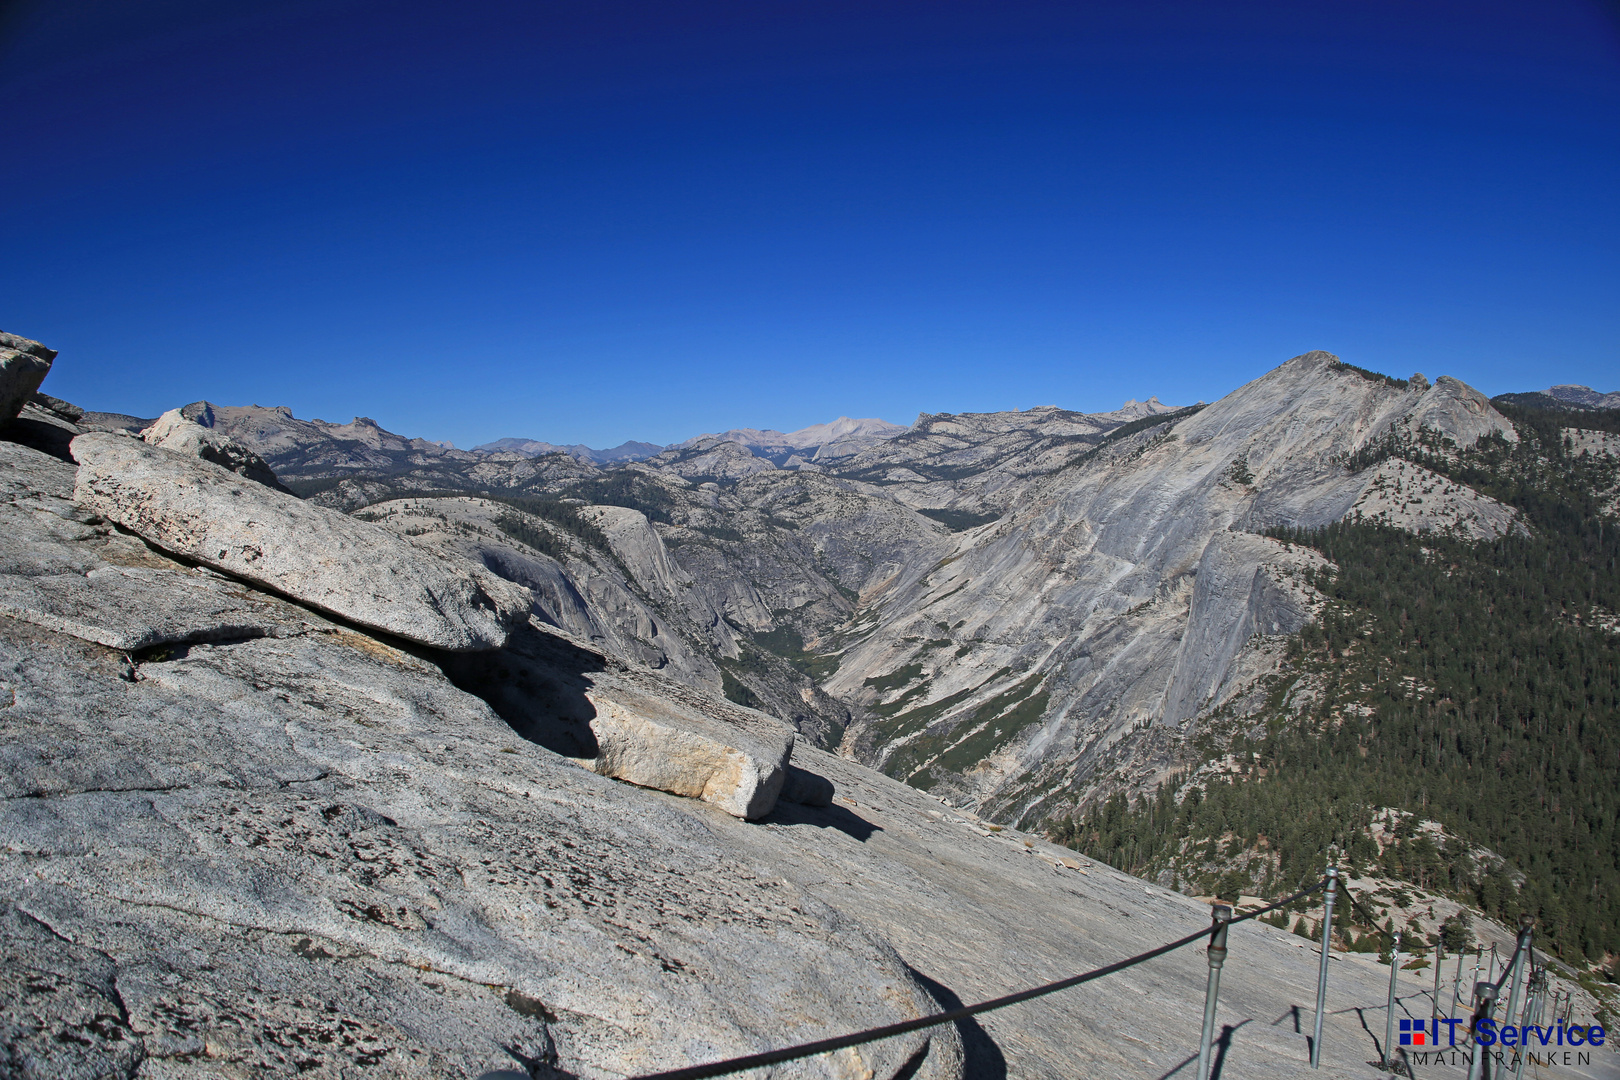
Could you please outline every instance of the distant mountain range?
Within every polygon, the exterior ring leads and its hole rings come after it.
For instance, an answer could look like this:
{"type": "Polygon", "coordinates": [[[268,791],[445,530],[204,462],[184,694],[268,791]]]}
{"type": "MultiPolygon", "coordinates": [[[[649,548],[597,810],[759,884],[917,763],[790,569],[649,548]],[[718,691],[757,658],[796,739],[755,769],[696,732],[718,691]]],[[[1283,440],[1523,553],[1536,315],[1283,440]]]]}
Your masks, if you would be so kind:
{"type": "Polygon", "coordinates": [[[858,419],[840,417],[833,422],[818,424],[790,433],[767,429],[739,428],[716,434],[700,435],[668,447],[645,442],[629,441],[609,450],[597,450],[581,444],[559,445],[535,439],[507,437],[477,446],[473,451],[483,453],[515,453],[530,457],[559,453],[600,465],[647,460],[667,450],[684,448],[705,442],[733,442],[748,448],[755,456],[767,458],[780,467],[796,455],[803,461],[814,461],[819,454],[831,457],[850,455],[909,429],[905,426],[874,418],[858,419]]]}
{"type": "MultiPolygon", "coordinates": [[[[597,450],[583,444],[561,445],[528,438],[506,437],[474,447],[472,452],[489,454],[514,453],[533,458],[558,453],[602,465],[648,460],[668,451],[682,451],[732,442],[746,448],[755,457],[766,459],[778,467],[793,468],[810,463],[849,457],[912,430],[916,425],[907,426],[876,418],[853,418],[842,416],[831,422],[816,424],[789,433],[771,429],[736,428],[717,433],[705,433],[668,446],[631,440],[607,450],[597,450]]],[[[1129,400],[1117,411],[1097,415],[1124,421],[1174,411],[1172,406],[1163,405],[1155,396],[1144,402],[1129,400]]],[[[920,414],[918,423],[927,419],[927,414],[920,414]]]]}
{"type": "Polygon", "coordinates": [[[548,454],[559,453],[600,464],[645,460],[663,451],[665,447],[647,442],[627,441],[615,447],[604,450],[593,449],[583,444],[559,445],[533,439],[506,437],[474,447],[472,452],[485,453],[515,453],[530,457],[540,457],[548,454]]]}
{"type": "MultiPolygon", "coordinates": [[[[1164,885],[1210,895],[1272,895],[1299,879],[1329,851],[1512,920],[1520,903],[1544,912],[1543,932],[1570,957],[1620,955],[1620,873],[1609,859],[1620,802],[1616,780],[1620,567],[1620,396],[1570,384],[1490,399],[1452,378],[1390,377],[1312,351],[1205,405],[1169,406],[1154,398],[1095,415],[1048,406],[1003,412],[922,414],[910,425],[846,417],[793,432],[737,428],[661,447],[631,442],[608,452],[507,438],[468,452],[388,433],[364,417],[342,425],[294,418],[287,409],[191,404],[182,413],[257,452],[296,494],[439,544],[534,591],[536,615],[624,662],[788,721],[805,738],[1000,822],[1040,830],[1164,885]],[[1390,813],[1421,816],[1447,830],[1442,852],[1382,831],[1390,813]],[[1585,800],[1580,815],[1539,812],[1540,791],[1585,800]]],[[[128,431],[138,418],[83,413],[78,426],[128,431]]]]}
{"type": "Polygon", "coordinates": [[[1561,384],[1549,388],[1541,393],[1566,404],[1588,409],[1611,409],[1620,408],[1620,392],[1600,393],[1587,386],[1572,384],[1561,384]]]}
{"type": "Polygon", "coordinates": [[[734,442],[748,448],[755,456],[768,459],[778,466],[848,456],[904,433],[909,427],[874,418],[854,419],[842,416],[833,422],[814,425],[789,433],[768,429],[739,428],[716,434],[701,435],[670,448],[681,449],[704,443],[734,442]]]}

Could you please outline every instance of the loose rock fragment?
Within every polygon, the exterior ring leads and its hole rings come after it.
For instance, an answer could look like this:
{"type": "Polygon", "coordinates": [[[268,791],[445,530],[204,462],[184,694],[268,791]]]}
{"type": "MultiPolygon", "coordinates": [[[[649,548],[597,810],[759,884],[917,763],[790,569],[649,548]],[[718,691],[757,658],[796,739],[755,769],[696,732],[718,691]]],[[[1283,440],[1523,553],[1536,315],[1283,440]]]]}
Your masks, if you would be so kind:
{"type": "Polygon", "coordinates": [[[126,437],[90,432],[73,440],[70,450],[78,463],[74,499],[163,549],[256,583],[336,616],[425,645],[451,651],[494,649],[506,644],[512,628],[527,620],[532,600],[528,590],[499,578],[480,567],[461,564],[388,531],[253,483],[211,462],[188,458],[126,437]]]}
{"type": "Polygon", "coordinates": [[[37,390],[48,372],[57,353],[38,342],[0,331],[0,419],[15,418],[37,390]]]}
{"type": "Polygon", "coordinates": [[[149,444],[211,462],[251,480],[282,491],[286,491],[268,464],[257,454],[231,435],[209,429],[183,415],[178,408],[165,413],[149,428],[142,432],[142,439],[149,444]]]}

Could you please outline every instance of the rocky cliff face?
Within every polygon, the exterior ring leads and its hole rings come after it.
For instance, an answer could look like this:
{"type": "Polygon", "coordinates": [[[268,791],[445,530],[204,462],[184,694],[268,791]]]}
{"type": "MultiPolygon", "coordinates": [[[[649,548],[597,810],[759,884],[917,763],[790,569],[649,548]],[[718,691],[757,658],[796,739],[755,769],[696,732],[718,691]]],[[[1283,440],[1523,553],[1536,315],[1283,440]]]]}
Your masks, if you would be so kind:
{"type": "MultiPolygon", "coordinates": [[[[1512,428],[1475,392],[1448,378],[1427,389],[1359,374],[1323,352],[1297,358],[1210,406],[1104,443],[1016,486],[1001,519],[961,535],[945,558],[871,602],[864,627],[826,688],[875,714],[848,735],[852,750],[897,775],[1015,818],[1036,814],[1053,799],[1071,803],[1095,787],[1104,766],[1189,734],[1199,718],[1239,697],[1270,665],[1266,641],[1299,629],[1311,616],[1314,598],[1301,581],[1316,557],[1263,535],[1269,528],[1318,526],[1355,512],[1379,512],[1365,498],[1387,481],[1378,467],[1354,468],[1356,453],[1382,440],[1427,431],[1465,445],[1489,432],[1513,438],[1512,428]]],[[[1425,527],[1455,527],[1488,535],[1511,527],[1512,513],[1476,493],[1454,490],[1428,503],[1425,527]]],[[[1113,781],[1147,782],[1169,755],[1150,752],[1113,781]]]]}
{"type": "MultiPolygon", "coordinates": [[[[953,809],[856,763],[799,745],[781,723],[602,654],[538,622],[457,652],[438,647],[446,611],[427,593],[365,581],[365,565],[420,563],[440,575],[481,583],[494,559],[474,528],[492,503],[445,499],[375,507],[371,524],[299,503],[208,460],[124,436],[84,434],[62,409],[32,412],[0,431],[0,763],[0,1073],[21,1078],[302,1076],[612,1078],[677,1067],[909,1018],[1093,967],[1207,924],[1203,906],[953,809]],[[253,532],[255,577],[167,553],[201,532],[253,532]],[[195,496],[142,480],[173,472],[234,499],[178,533],[167,510],[195,496]],[[309,604],[346,581],[370,603],[341,620],[309,604]],[[327,561],[314,525],[340,530],[327,561]]],[[[1081,993],[781,1067],[782,1077],[957,1079],[1065,1075],[1124,1077],[1176,1068],[1196,1037],[1203,959],[1189,949],[1116,980],[1110,994],[1081,993]]],[[[1230,1067],[1261,1078],[1296,1073],[1307,1051],[1297,1031],[1258,1024],[1308,997],[1314,960],[1281,930],[1248,924],[1233,943],[1254,976],[1225,1002],[1230,1067]]],[[[691,582],[643,514],[604,506],[589,515],[647,597],[676,595],[691,582]]],[[[1374,1002],[1383,979],[1372,966],[1342,960],[1335,993],[1374,1002]]],[[[1358,1025],[1335,1014],[1327,1028],[1346,1063],[1368,1056],[1358,1025]]],[[[849,531],[896,529],[855,500],[849,531]]],[[[849,493],[806,475],[808,503],[849,493]]],[[[854,578],[870,551],[826,556],[854,578]]],[[[1326,1075],[1356,1076],[1329,1056],[1326,1075]]]]}
{"type": "Polygon", "coordinates": [[[1242,711],[1279,660],[1278,643],[1312,617],[1317,601],[1303,581],[1319,559],[1265,534],[1350,518],[1486,538],[1518,527],[1511,509],[1400,457],[1401,445],[1466,446],[1483,437],[1517,438],[1484,397],[1453,378],[1392,380],[1311,352],[1205,407],[1132,402],[1109,414],[1085,414],[1049,407],[1007,413],[923,415],[908,429],[853,420],[786,435],[744,429],[690,441],[645,461],[606,469],[568,455],[465,454],[355,424],[294,421],[281,410],[188,407],[306,485],[306,495],[454,550],[532,589],[544,618],[615,655],[787,719],[821,746],[835,746],[921,786],[1007,819],[1037,820],[1048,809],[1119,786],[1150,786],[1214,711],[1242,711]]]}
{"type": "MultiPolygon", "coordinates": [[[[1507,433],[1464,387],[1376,381],[1310,354],[1206,408],[1097,419],[1053,411],[936,418],[919,425],[913,456],[856,464],[862,471],[909,459],[915,480],[772,468],[722,483],[642,464],[607,477],[587,465],[490,496],[414,498],[372,504],[353,519],[278,492],[208,458],[199,442],[89,434],[70,404],[39,398],[0,434],[0,1074],[21,1077],[625,1077],[842,1033],[1012,991],[1111,961],[1208,925],[1205,907],[919,792],[928,783],[1014,814],[1100,773],[1110,745],[1146,758],[1255,683],[1274,639],[1310,616],[1315,599],[1299,578],[1312,557],[1254,530],[1400,505],[1410,528],[1435,528],[1429,500],[1459,528],[1515,527],[1479,500],[1361,450],[1393,446],[1424,423],[1457,439],[1507,433]],[[824,741],[837,738],[910,778],[912,787],[814,746],[767,713],[738,705],[747,694],[824,741]],[[409,569],[404,588],[378,569],[409,569]]],[[[784,1078],[925,1078],[1167,1075],[1187,1066],[1207,967],[1190,948],[1091,986],[967,1022],[781,1066],[784,1078]]],[[[1249,922],[1234,930],[1222,1006],[1224,1070],[1248,1077],[1300,1073],[1315,955],[1283,931],[1249,922]]],[[[1335,958],[1322,1075],[1364,1076],[1388,973],[1366,957],[1335,958]]]]}

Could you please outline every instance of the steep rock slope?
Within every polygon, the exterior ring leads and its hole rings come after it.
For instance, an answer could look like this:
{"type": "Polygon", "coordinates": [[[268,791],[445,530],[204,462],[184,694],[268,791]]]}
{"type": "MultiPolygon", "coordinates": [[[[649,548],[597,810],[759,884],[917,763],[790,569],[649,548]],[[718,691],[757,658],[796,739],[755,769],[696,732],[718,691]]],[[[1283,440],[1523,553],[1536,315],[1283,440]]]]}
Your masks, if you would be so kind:
{"type": "MultiPolygon", "coordinates": [[[[437,660],[150,551],[71,501],[72,465],[27,447],[5,442],[7,537],[41,563],[143,567],[147,603],[192,614],[135,655],[87,640],[82,627],[124,617],[125,593],[89,597],[74,628],[0,618],[0,670],[9,703],[0,713],[0,956],[0,1062],[16,1077],[412,1076],[622,1077],[892,1022],[1097,966],[1207,925],[1204,906],[955,811],[855,763],[799,747],[800,765],[833,780],[842,795],[822,809],[782,804],[756,825],[708,804],[613,782],[578,767],[486,704],[500,673],[448,678],[437,660]],[[236,599],[226,610],[191,604],[188,594],[219,598],[222,582],[236,599]]],[[[1140,1077],[1183,1067],[1194,1044],[1205,963],[1191,948],[1093,987],[969,1022],[783,1066],[782,1077],[1140,1077]]],[[[1289,1017],[1309,1005],[1315,956],[1283,931],[1249,923],[1235,931],[1223,1012],[1227,1069],[1256,1077],[1298,1075],[1308,1051],[1289,1017]]],[[[1376,1045],[1356,1016],[1382,1002],[1384,974],[1371,962],[1342,957],[1335,963],[1325,1076],[1360,1076],[1376,1045]]],[[[645,693],[657,693],[656,676],[624,672],[645,693]]],[[[602,677],[586,663],[572,673],[586,683],[602,677]]]]}
{"type": "Polygon", "coordinates": [[[1487,537],[1515,527],[1513,512],[1476,492],[1389,457],[1392,445],[1420,438],[1467,445],[1484,434],[1517,437],[1483,397],[1454,379],[1398,381],[1356,370],[1325,354],[1306,354],[1208,407],[1174,408],[1153,399],[1099,415],[1047,407],[1004,413],[927,415],[850,455],[778,464],[744,443],[707,436],[640,462],[604,470],[572,457],[453,453],[420,441],[377,436],[380,457],[367,458],[360,426],[292,428],[279,412],[213,409],[210,414],[273,460],[277,438],[296,443],[316,501],[370,513],[441,540],[536,591],[546,618],[618,655],[788,719],[821,745],[835,746],[1001,815],[1023,814],[1094,788],[1101,767],[1109,784],[1144,785],[1162,772],[1199,717],[1227,705],[1243,708],[1278,661],[1277,642],[1310,619],[1316,601],[1302,579],[1320,559],[1264,537],[1273,528],[1318,525],[1347,516],[1487,537]],[[476,492],[521,504],[474,510],[466,498],[408,512],[376,505],[398,492],[476,492]],[[548,501],[520,527],[524,498],[548,501]]]}
{"type": "MultiPolygon", "coordinates": [[[[1341,518],[1376,480],[1376,470],[1352,468],[1355,453],[1378,441],[1428,431],[1466,445],[1489,431],[1512,438],[1512,428],[1475,392],[1448,378],[1427,389],[1356,372],[1324,352],[1298,357],[1199,412],[1138,431],[1026,483],[1000,521],[963,534],[952,552],[914,581],[872,600],[859,642],[847,651],[828,691],[864,703],[878,716],[850,734],[847,746],[898,775],[1016,817],[1060,794],[1070,800],[1092,787],[1098,755],[1125,739],[1151,748],[1188,731],[1195,718],[1241,694],[1269,664],[1250,644],[1298,630],[1311,617],[1313,598],[1300,581],[1317,557],[1259,534],[1277,526],[1313,527],[1341,518]]],[[[1169,759],[1150,752],[1130,780],[1141,781],[1169,759]]],[[[1491,508],[1487,520],[1505,523],[1512,516],[1491,508]]]]}

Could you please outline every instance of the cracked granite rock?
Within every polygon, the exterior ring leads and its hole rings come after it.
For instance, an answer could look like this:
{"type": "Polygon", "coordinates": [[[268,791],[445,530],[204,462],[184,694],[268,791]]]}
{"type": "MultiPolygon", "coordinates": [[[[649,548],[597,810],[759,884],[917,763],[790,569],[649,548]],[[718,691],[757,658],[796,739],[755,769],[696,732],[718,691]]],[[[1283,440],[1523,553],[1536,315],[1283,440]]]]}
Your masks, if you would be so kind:
{"type": "MultiPolygon", "coordinates": [[[[273,1076],[621,1078],[834,1035],[954,1007],[1097,966],[1207,925],[1203,905],[956,810],[856,763],[799,745],[794,766],[838,792],[822,806],[783,801],[755,824],[713,805],[596,776],[501,717],[499,686],[456,669],[500,654],[411,653],[269,594],[254,595],[278,635],[212,636],[199,607],[192,638],[133,655],[67,630],[0,615],[0,1076],[184,1080],[273,1076]]],[[[1206,964],[1190,947],[1110,980],[953,1025],[776,1067],[773,1077],[890,1080],[1161,1076],[1185,1068],[1195,1044],[1206,964]]],[[[154,598],[172,598],[212,575],[172,560],[71,506],[72,466],[28,447],[5,443],[6,575],[44,567],[140,566],[173,574],[151,578],[154,598]]],[[[1311,997],[1316,955],[1289,933],[1250,923],[1234,929],[1221,1004],[1226,1072],[1265,1079],[1303,1074],[1311,997]]],[[[1322,1077],[1364,1076],[1389,975],[1368,957],[1335,958],[1322,1077]]],[[[593,695],[621,688],[699,709],[698,693],[551,637],[556,708],[590,709],[593,695]]],[[[1425,1013],[1417,979],[1402,1000],[1425,1013]]]]}
{"type": "Polygon", "coordinates": [[[57,353],[38,342],[0,331],[0,420],[15,418],[29,402],[50,370],[57,353]]]}
{"type": "Polygon", "coordinates": [[[496,653],[467,655],[447,661],[444,669],[459,685],[481,694],[512,727],[526,737],[600,775],[709,802],[739,818],[758,819],[772,810],[787,778],[794,741],[794,729],[766,714],[692,692],[689,688],[622,664],[609,664],[604,656],[536,626],[515,636],[509,647],[496,653]]]}
{"type": "Polygon", "coordinates": [[[435,648],[458,651],[499,648],[529,616],[530,592],[476,566],[461,565],[388,531],[253,483],[211,462],[191,458],[116,435],[91,433],[74,438],[71,451],[78,464],[74,500],[165,550],[276,591],[325,612],[435,648]]]}
{"type": "Polygon", "coordinates": [[[175,409],[165,413],[151,426],[140,433],[143,440],[151,445],[211,462],[256,482],[281,491],[286,491],[264,460],[246,446],[228,434],[207,428],[175,409]]]}

